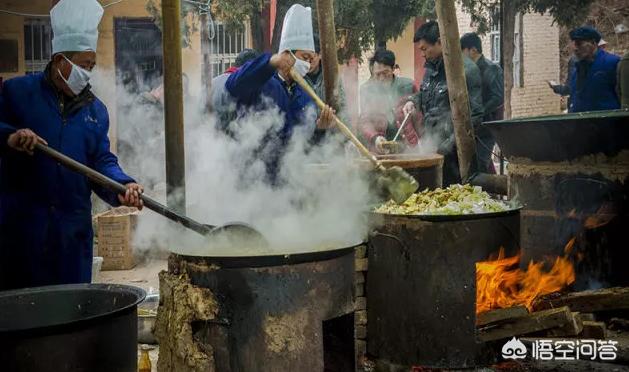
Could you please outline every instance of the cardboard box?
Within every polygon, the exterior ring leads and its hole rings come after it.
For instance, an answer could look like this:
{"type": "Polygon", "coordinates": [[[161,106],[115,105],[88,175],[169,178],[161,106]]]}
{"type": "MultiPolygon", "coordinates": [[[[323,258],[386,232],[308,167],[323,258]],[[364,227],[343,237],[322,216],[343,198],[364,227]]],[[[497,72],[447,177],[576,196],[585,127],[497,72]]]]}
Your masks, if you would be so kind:
{"type": "Polygon", "coordinates": [[[119,207],[97,215],[97,255],[103,257],[102,270],[128,270],[134,267],[136,263],[133,250],[133,237],[137,221],[138,212],[137,208],[119,207]]]}

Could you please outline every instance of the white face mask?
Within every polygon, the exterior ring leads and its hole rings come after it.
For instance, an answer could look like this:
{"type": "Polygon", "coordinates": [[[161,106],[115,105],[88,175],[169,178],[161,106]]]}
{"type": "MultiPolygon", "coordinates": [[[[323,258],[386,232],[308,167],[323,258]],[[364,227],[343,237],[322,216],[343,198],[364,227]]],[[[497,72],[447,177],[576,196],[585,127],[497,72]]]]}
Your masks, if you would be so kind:
{"type": "Polygon", "coordinates": [[[303,77],[309,72],[310,68],[310,63],[302,60],[297,57],[291,52],[291,54],[295,59],[295,63],[293,67],[298,74],[303,77]]]}
{"type": "Polygon", "coordinates": [[[58,72],[60,76],[68,86],[72,92],[76,95],[80,94],[87,85],[91,77],[91,72],[84,69],[76,65],[67,58],[68,57],[63,56],[72,66],[71,72],[67,80],[64,76],[59,69],[58,72]]]}

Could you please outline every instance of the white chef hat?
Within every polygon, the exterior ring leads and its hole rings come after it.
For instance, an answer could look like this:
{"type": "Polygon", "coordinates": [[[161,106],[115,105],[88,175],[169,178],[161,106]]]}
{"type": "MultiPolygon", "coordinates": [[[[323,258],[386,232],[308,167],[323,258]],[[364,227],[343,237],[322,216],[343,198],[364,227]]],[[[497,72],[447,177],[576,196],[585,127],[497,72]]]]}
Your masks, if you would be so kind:
{"type": "Polygon", "coordinates": [[[98,26],[102,17],[104,10],[97,0],[61,0],[50,10],[51,22],[54,36],[52,42],[53,54],[63,52],[96,51],[97,47],[98,33],[98,26]]]}
{"type": "Polygon", "coordinates": [[[281,52],[287,50],[298,50],[315,51],[313,36],[312,15],[312,11],[310,7],[305,7],[299,4],[294,4],[287,12],[284,18],[281,35],[279,50],[281,52]]]}

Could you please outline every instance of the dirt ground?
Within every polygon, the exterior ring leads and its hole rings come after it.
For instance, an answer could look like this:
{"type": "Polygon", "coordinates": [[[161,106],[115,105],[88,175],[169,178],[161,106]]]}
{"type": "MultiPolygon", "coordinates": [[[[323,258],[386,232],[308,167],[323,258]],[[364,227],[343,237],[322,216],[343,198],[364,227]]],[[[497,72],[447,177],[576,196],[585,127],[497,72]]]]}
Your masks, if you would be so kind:
{"type": "MultiPolygon", "coordinates": [[[[98,274],[96,282],[101,283],[126,284],[142,288],[148,293],[155,292],[159,292],[159,286],[158,273],[163,270],[167,270],[167,260],[154,259],[140,264],[130,270],[110,271],[102,271],[98,274]]],[[[158,345],[154,345],[155,349],[150,351],[149,354],[151,360],[153,372],[157,372],[157,362],[159,350],[158,345]]],[[[138,358],[140,354],[138,347],[138,358]]]]}

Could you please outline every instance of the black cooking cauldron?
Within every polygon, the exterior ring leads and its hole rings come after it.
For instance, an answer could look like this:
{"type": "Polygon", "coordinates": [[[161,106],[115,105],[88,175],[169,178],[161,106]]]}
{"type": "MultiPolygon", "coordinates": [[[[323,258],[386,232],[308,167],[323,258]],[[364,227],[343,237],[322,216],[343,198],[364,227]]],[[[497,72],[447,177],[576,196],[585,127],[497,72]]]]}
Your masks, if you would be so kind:
{"type": "Polygon", "coordinates": [[[73,284],[32,288],[0,292],[0,369],[4,371],[44,371],[135,372],[137,368],[137,304],[145,298],[144,290],[132,286],[99,284],[73,284]]]}

